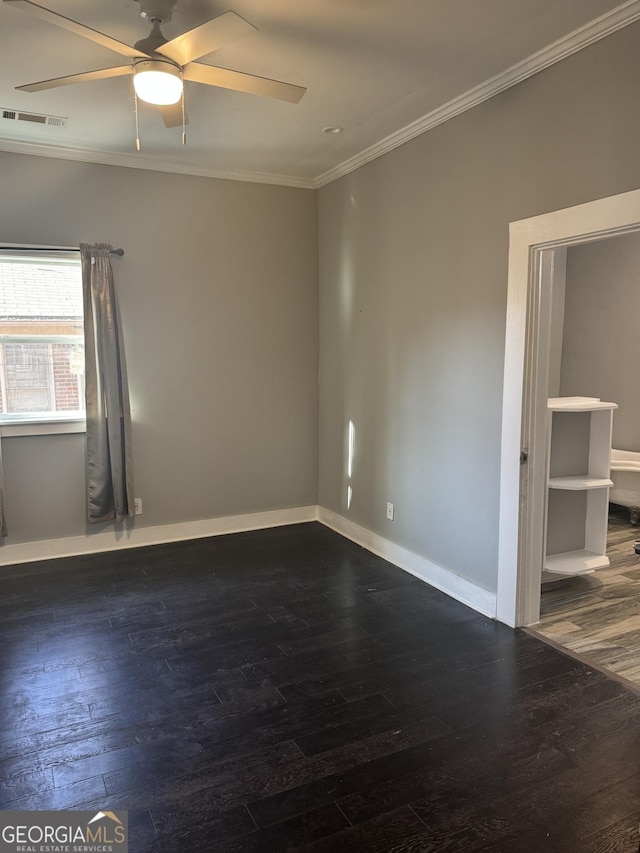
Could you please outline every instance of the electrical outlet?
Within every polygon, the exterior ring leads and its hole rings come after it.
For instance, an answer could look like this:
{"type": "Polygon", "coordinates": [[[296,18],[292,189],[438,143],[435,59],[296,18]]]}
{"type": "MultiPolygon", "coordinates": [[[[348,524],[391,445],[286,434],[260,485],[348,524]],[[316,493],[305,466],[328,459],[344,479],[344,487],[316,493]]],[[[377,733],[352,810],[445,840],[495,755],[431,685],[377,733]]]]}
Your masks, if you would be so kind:
{"type": "Polygon", "coordinates": [[[140,498],[135,498],[134,501],[134,512],[137,517],[137,515],[141,515],[143,514],[142,503],[142,499],[140,498]]]}
{"type": "Polygon", "coordinates": [[[390,502],[387,502],[387,507],[386,516],[388,520],[394,520],[394,504],[390,502]]]}

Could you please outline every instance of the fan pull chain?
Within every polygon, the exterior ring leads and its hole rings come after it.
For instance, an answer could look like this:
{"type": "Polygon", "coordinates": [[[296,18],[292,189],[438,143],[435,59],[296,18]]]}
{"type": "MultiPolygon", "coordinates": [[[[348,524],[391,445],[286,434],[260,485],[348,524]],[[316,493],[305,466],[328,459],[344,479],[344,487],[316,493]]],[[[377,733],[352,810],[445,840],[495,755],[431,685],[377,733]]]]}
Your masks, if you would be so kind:
{"type": "Polygon", "coordinates": [[[182,114],[182,143],[184,147],[186,144],[186,127],[185,104],[185,100],[184,85],[183,87],[181,96],[182,114]]]}
{"type": "Polygon", "coordinates": [[[134,87],[134,108],[135,116],[136,138],[135,142],[136,144],[136,150],[139,151],[141,150],[141,145],[139,137],[139,126],[138,103],[138,99],[137,94],[134,87]]]}

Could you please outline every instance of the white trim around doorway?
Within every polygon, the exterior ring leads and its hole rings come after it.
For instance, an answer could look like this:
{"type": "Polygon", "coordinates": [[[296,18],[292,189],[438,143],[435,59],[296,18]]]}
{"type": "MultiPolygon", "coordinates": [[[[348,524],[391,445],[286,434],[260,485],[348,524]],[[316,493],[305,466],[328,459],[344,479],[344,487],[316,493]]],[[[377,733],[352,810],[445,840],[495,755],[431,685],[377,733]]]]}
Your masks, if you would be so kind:
{"type": "MultiPolygon", "coordinates": [[[[533,624],[537,619],[530,599],[535,573],[539,576],[540,568],[524,557],[531,549],[521,547],[532,510],[521,497],[521,454],[525,427],[523,412],[528,409],[530,420],[536,401],[533,397],[537,377],[525,376],[525,367],[542,363],[537,353],[539,327],[538,318],[551,316],[550,289],[542,286],[541,261],[544,252],[640,230],[640,189],[511,223],[510,233],[502,428],[497,601],[496,619],[512,626],[533,624]]],[[[538,458],[534,447],[529,447],[529,458],[538,458]]]]}

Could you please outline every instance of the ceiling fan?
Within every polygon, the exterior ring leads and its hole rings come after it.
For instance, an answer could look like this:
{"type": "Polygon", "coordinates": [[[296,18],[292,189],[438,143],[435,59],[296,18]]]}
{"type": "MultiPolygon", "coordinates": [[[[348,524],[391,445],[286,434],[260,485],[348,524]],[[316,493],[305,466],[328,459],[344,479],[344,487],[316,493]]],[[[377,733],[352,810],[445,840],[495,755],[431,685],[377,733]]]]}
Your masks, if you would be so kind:
{"type": "Polygon", "coordinates": [[[72,84],[134,74],[134,86],[137,96],[145,101],[159,106],[166,126],[172,127],[185,124],[183,81],[190,81],[297,103],[307,90],[302,87],[232,70],[202,64],[193,61],[258,30],[254,26],[233,12],[228,11],[170,40],[165,39],[160,27],[171,19],[175,0],[138,0],[141,16],[151,23],[151,31],[148,37],[140,40],[132,47],[106,35],[28,0],[2,0],[4,2],[78,35],[88,39],[129,59],[129,64],[55,78],[16,87],[19,91],[36,92],[72,84]]]}

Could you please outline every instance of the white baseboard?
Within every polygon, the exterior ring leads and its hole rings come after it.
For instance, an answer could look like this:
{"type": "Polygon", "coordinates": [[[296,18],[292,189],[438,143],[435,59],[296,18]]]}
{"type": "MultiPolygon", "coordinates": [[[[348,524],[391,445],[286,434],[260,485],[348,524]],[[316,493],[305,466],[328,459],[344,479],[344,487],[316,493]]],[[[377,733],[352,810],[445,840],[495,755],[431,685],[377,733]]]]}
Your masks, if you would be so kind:
{"type": "Polygon", "coordinates": [[[496,616],[496,594],[434,563],[323,507],[318,507],[318,519],[321,523],[373,553],[383,558],[455,599],[494,620],[496,616]]]}
{"type": "Polygon", "coordinates": [[[81,536],[22,543],[0,546],[0,567],[51,559],[132,548],[249,531],[307,522],[318,521],[336,532],[488,617],[496,618],[496,595],[474,583],[453,573],[359,525],[325,508],[313,505],[304,507],[147,527],[132,528],[119,531],[109,531],[81,536]]]}
{"type": "Polygon", "coordinates": [[[119,531],[109,531],[81,536],[6,545],[0,547],[0,566],[4,566],[43,560],[159,544],[236,533],[318,520],[318,507],[314,505],[304,507],[155,526],[132,528],[119,531]]]}

